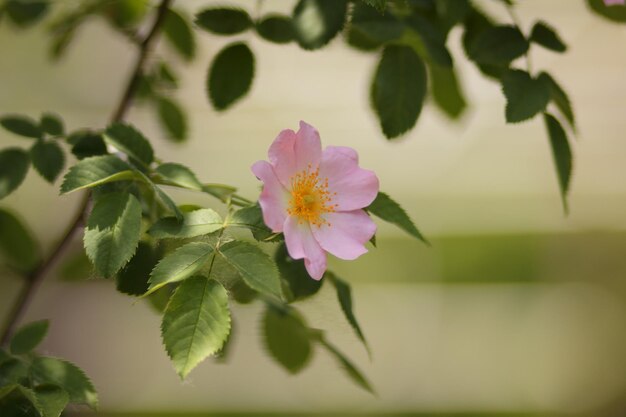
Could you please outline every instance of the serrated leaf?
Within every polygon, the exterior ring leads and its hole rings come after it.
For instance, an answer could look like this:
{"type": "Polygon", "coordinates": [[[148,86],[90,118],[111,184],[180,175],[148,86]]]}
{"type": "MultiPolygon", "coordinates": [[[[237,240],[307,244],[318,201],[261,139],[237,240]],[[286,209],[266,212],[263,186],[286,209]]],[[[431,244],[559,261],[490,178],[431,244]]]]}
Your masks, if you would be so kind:
{"type": "Polygon", "coordinates": [[[19,328],[11,340],[10,349],[12,354],[25,354],[36,348],[46,336],[48,330],[49,324],[48,320],[42,320],[38,321],[32,322],[19,328]]]}
{"type": "Polygon", "coordinates": [[[67,137],[67,142],[72,146],[71,151],[79,160],[94,156],[106,155],[108,153],[106,145],[100,134],[89,131],[77,131],[67,137]]]}
{"type": "Polygon", "coordinates": [[[282,278],[288,284],[287,298],[289,302],[305,299],[317,293],[320,289],[324,281],[312,279],[306,270],[303,259],[297,260],[290,257],[284,243],[277,248],[274,258],[282,278]]]}
{"type": "Polygon", "coordinates": [[[347,320],[369,353],[370,353],[369,345],[368,344],[353,311],[351,288],[348,283],[335,275],[335,274],[327,272],[327,275],[335,287],[338,300],[341,308],[347,320]]]}
{"type": "Polygon", "coordinates": [[[26,384],[28,383],[29,371],[27,364],[23,361],[16,358],[12,358],[7,360],[6,360],[0,364],[0,386],[13,383],[26,384]]]}
{"type": "Polygon", "coordinates": [[[31,232],[23,222],[10,211],[0,208],[0,254],[5,262],[11,266],[22,272],[28,272],[35,268],[40,259],[40,249],[31,232]]]}
{"type": "Polygon", "coordinates": [[[600,16],[612,22],[620,24],[626,22],[626,7],[619,5],[608,5],[602,0],[586,0],[587,5],[591,10],[600,16]]]}
{"type": "Polygon", "coordinates": [[[116,156],[112,155],[105,155],[86,158],[80,161],[69,169],[61,186],[61,194],[65,194],[86,188],[90,188],[110,182],[139,179],[138,174],[131,170],[130,166],[116,156]]]}
{"type": "Polygon", "coordinates": [[[0,412],[3,417],[37,417],[41,416],[48,417],[44,415],[44,410],[34,391],[21,384],[11,384],[0,388],[0,412]]]}
{"type": "Polygon", "coordinates": [[[255,239],[259,241],[263,241],[271,237],[273,233],[265,224],[262,216],[262,212],[258,203],[252,206],[242,208],[236,211],[230,216],[227,219],[227,226],[232,227],[242,227],[250,229],[255,239]]]}
{"type": "Polygon", "coordinates": [[[264,18],[257,23],[256,22],[255,28],[258,34],[264,39],[271,42],[279,44],[285,44],[294,40],[294,31],[291,19],[289,17],[280,15],[270,15],[262,17],[264,18]]]}
{"type": "Polygon", "coordinates": [[[0,118],[0,125],[6,130],[20,136],[32,138],[37,138],[41,137],[42,133],[37,122],[30,117],[18,115],[6,115],[0,118]]]}
{"type": "Polygon", "coordinates": [[[92,383],[82,370],[75,365],[67,361],[61,359],[49,357],[38,357],[33,360],[31,369],[34,378],[41,383],[55,385],[61,388],[67,392],[71,403],[85,404],[95,410],[97,407],[98,399],[96,391],[92,383]]]}
{"type": "Polygon", "coordinates": [[[253,289],[263,294],[273,295],[281,300],[282,294],[280,276],[276,265],[272,259],[256,245],[247,242],[239,241],[232,241],[222,245],[218,248],[218,252],[229,265],[237,270],[244,282],[253,289]]]}
{"type": "MultiPolygon", "coordinates": [[[[387,2],[387,0],[363,0],[363,4],[364,3],[374,8],[380,12],[384,12],[386,8],[387,2]]],[[[357,3],[356,6],[360,6],[360,3],[357,3]]]]}
{"type": "Polygon", "coordinates": [[[455,72],[453,68],[445,68],[434,64],[429,66],[431,92],[435,103],[448,117],[455,119],[462,115],[467,106],[466,101],[455,72]]]}
{"type": "Polygon", "coordinates": [[[469,46],[469,55],[471,59],[481,64],[492,65],[508,65],[510,62],[526,53],[528,49],[528,42],[524,36],[517,27],[504,25],[491,27],[479,33],[469,46]]]}
{"type": "Polygon", "coordinates": [[[174,217],[169,217],[163,218],[156,222],[149,230],[149,234],[157,239],[174,238],[188,238],[195,237],[212,233],[222,228],[225,223],[218,213],[211,209],[200,209],[183,214],[184,219],[181,223],[174,217]]]}
{"type": "Polygon", "coordinates": [[[365,377],[351,361],[333,345],[322,339],[320,342],[335,358],[346,373],[357,385],[369,392],[373,394],[375,393],[370,383],[365,377]]]}
{"type": "Polygon", "coordinates": [[[194,58],[196,49],[196,44],[193,32],[187,20],[180,12],[173,9],[168,9],[167,14],[163,23],[163,33],[165,38],[171,45],[182,57],[188,61],[192,60],[194,58]]]}
{"type": "Polygon", "coordinates": [[[210,244],[203,242],[192,242],[178,248],[164,257],[156,266],[151,274],[149,290],[146,295],[152,293],[167,284],[182,281],[197,273],[206,263],[210,259],[213,252],[213,248],[210,244]]]}
{"type": "Polygon", "coordinates": [[[566,133],[557,119],[548,113],[544,113],[544,121],[550,141],[554,163],[555,163],[564,210],[567,214],[568,210],[567,200],[572,170],[572,155],[568,139],[566,133]]]}
{"type": "Polygon", "coordinates": [[[230,332],[230,311],[228,305],[228,294],[222,285],[217,281],[200,276],[187,279],[177,288],[169,302],[164,314],[161,328],[163,342],[177,372],[183,379],[205,358],[219,351],[226,341],[230,332]]]}
{"type": "Polygon", "coordinates": [[[396,18],[393,14],[389,13],[382,14],[381,12],[360,2],[355,4],[352,13],[352,17],[346,35],[348,43],[355,48],[366,51],[373,50],[381,46],[386,43],[400,38],[405,30],[405,25],[396,18]]]}
{"type": "Polygon", "coordinates": [[[40,405],[42,413],[42,417],[59,417],[65,408],[69,401],[69,394],[61,388],[54,385],[40,385],[33,390],[40,405]]]}
{"type": "Polygon", "coordinates": [[[309,331],[300,315],[293,310],[282,311],[272,307],[268,306],[263,317],[263,324],[264,340],[266,347],[273,358],[289,372],[294,374],[303,369],[310,359],[313,352],[309,335],[309,331]]]}
{"type": "Polygon", "coordinates": [[[196,176],[189,168],[177,163],[163,163],[158,166],[155,171],[163,179],[162,184],[171,185],[198,191],[203,191],[203,186],[199,181],[196,176]]]}
{"type": "Polygon", "coordinates": [[[49,2],[44,0],[32,0],[28,1],[18,0],[7,0],[5,6],[5,10],[11,21],[19,27],[25,28],[37,22],[45,16],[49,9],[49,2]]]}
{"type": "Polygon", "coordinates": [[[392,45],[385,48],[371,85],[371,97],[372,105],[379,119],[383,132],[388,139],[394,138],[411,129],[415,124],[422,108],[426,92],[426,84],[427,78],[424,63],[410,47],[392,45]]]}
{"type": "Polygon", "coordinates": [[[422,234],[418,230],[413,222],[402,207],[389,196],[385,193],[379,192],[376,198],[367,209],[371,213],[383,220],[393,224],[397,226],[412,236],[428,244],[428,242],[422,234]]]}
{"type": "Polygon", "coordinates": [[[303,49],[310,50],[319,49],[331,41],[342,29],[346,20],[348,2],[345,0],[300,0],[296,5],[293,12],[292,19],[296,40],[303,49]]]}
{"type": "Polygon", "coordinates": [[[541,80],[549,85],[551,99],[569,123],[572,129],[576,130],[575,118],[569,98],[567,94],[556,81],[554,78],[547,73],[541,72],[537,78],[541,80]]]}
{"type": "Polygon", "coordinates": [[[169,137],[176,142],[183,142],[187,137],[188,131],[187,120],[186,116],[179,104],[167,97],[159,97],[157,100],[157,108],[160,121],[163,127],[167,132],[169,137]]]}
{"type": "Polygon", "coordinates": [[[533,26],[529,40],[550,50],[558,52],[566,52],[567,47],[560,38],[553,28],[547,25],[546,23],[539,21],[533,26]]]}
{"type": "Polygon", "coordinates": [[[140,179],[141,179],[147,184],[148,184],[155,194],[158,200],[162,205],[173,213],[179,221],[182,221],[183,217],[182,213],[178,207],[172,199],[159,187],[148,177],[144,173],[140,171],[136,171],[136,173],[140,179]]]}
{"type": "Polygon", "coordinates": [[[58,115],[50,113],[45,113],[41,116],[40,123],[40,128],[46,133],[53,136],[58,136],[64,134],[64,127],[62,119],[58,115]]]}
{"type": "Polygon", "coordinates": [[[110,144],[123,153],[147,166],[148,166],[154,161],[154,153],[151,145],[141,132],[130,125],[121,123],[114,123],[105,130],[103,137],[106,143],[110,144]]]}
{"type": "Polygon", "coordinates": [[[241,9],[227,8],[211,8],[200,12],[196,15],[195,24],[201,28],[215,34],[224,35],[231,35],[243,32],[252,27],[253,23],[248,13],[241,9]]]}
{"type": "Polygon", "coordinates": [[[157,264],[158,258],[156,251],[149,243],[144,242],[140,242],[134,255],[126,265],[120,270],[116,276],[116,287],[119,292],[134,296],[138,296],[142,295],[148,290],[149,286],[148,282],[152,271],[157,264]]]}
{"type": "Polygon", "coordinates": [[[18,188],[23,181],[28,171],[30,164],[29,156],[25,151],[19,148],[5,148],[0,153],[0,199],[4,198],[18,188]]]}
{"type": "Polygon", "coordinates": [[[505,112],[507,123],[513,123],[520,122],[531,118],[545,110],[550,98],[550,87],[544,78],[532,78],[526,71],[515,70],[508,70],[503,76],[501,80],[503,91],[507,101],[505,112]]]}
{"type": "Polygon", "coordinates": [[[127,193],[107,193],[98,198],[87,222],[84,237],[84,245],[87,255],[94,265],[98,274],[106,278],[114,276],[135,253],[141,234],[141,205],[134,195],[127,193]]]}
{"type": "Polygon", "coordinates": [[[207,79],[207,90],[210,101],[216,110],[220,111],[228,108],[241,98],[246,95],[250,88],[253,80],[255,63],[253,54],[249,47],[244,43],[235,43],[227,46],[219,52],[212,62],[207,79]]]}
{"type": "Polygon", "coordinates": [[[63,169],[65,162],[65,158],[62,148],[55,142],[45,141],[39,140],[30,149],[30,155],[33,166],[42,177],[48,182],[53,183],[63,169]]]}

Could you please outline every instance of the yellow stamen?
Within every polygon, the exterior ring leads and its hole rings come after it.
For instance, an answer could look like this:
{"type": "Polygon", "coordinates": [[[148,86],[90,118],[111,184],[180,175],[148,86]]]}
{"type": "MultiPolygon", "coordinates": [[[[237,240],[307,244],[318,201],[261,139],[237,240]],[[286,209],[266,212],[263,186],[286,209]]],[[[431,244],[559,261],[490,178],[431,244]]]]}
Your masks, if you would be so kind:
{"type": "Polygon", "coordinates": [[[328,178],[319,178],[319,168],[312,170],[311,163],[307,168],[291,177],[291,197],[287,211],[290,215],[298,217],[300,223],[305,221],[318,227],[331,224],[326,219],[322,218],[322,214],[335,212],[337,205],[332,203],[332,197],[337,194],[328,192],[328,178]]]}

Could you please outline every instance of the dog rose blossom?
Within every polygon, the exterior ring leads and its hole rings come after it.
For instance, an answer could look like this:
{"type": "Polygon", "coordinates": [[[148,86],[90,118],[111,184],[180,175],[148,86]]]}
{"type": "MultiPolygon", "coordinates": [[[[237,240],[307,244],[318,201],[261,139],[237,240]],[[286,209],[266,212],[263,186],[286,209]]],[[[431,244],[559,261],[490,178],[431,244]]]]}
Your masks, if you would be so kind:
{"type": "Polygon", "coordinates": [[[356,151],[349,147],[329,146],[322,151],[320,136],[314,127],[301,121],[298,133],[288,129],[281,131],[270,147],[268,153],[269,161],[257,161],[251,168],[256,177],[264,183],[259,200],[265,224],[276,233],[283,232],[289,255],[295,259],[304,259],[306,269],[310,276],[317,280],[321,279],[327,267],[326,252],[345,260],[352,260],[367,252],[365,245],[376,232],[376,225],[363,209],[372,203],[379,191],[379,181],[374,172],[360,168],[356,151]]]}

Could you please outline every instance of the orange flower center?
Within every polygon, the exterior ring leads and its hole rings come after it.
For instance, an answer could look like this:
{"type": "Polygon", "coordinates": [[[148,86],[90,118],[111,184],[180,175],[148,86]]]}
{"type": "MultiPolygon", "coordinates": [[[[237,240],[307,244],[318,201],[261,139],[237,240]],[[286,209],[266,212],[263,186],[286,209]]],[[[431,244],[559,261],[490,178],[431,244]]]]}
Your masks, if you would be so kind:
{"type": "Polygon", "coordinates": [[[291,186],[289,206],[287,210],[288,214],[298,217],[300,223],[306,221],[313,225],[320,227],[325,224],[330,226],[330,223],[321,216],[325,213],[335,212],[337,205],[332,203],[332,197],[337,193],[330,193],[328,189],[328,178],[319,178],[319,168],[312,170],[310,163],[308,168],[291,177],[291,186]]]}

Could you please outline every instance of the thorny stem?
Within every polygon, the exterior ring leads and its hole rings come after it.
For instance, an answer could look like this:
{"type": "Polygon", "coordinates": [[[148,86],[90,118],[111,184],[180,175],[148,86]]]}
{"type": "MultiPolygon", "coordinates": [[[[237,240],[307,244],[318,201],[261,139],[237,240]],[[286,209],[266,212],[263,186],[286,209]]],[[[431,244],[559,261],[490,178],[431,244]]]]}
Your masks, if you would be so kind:
{"type": "MultiPolygon", "coordinates": [[[[40,285],[56,263],[64,254],[76,234],[83,226],[86,215],[89,208],[90,197],[88,192],[85,192],[78,207],[76,214],[64,233],[60,241],[48,256],[31,272],[26,277],[26,283],[20,292],[7,318],[0,342],[0,346],[6,346],[13,334],[17,325],[26,311],[40,285]]],[[[138,87],[144,68],[145,64],[172,2],[172,0],[162,0],[158,8],[156,17],[147,35],[139,44],[139,52],[129,80],[121,99],[114,112],[111,119],[112,122],[122,121],[126,116],[138,87]]]]}

